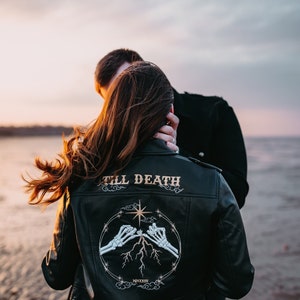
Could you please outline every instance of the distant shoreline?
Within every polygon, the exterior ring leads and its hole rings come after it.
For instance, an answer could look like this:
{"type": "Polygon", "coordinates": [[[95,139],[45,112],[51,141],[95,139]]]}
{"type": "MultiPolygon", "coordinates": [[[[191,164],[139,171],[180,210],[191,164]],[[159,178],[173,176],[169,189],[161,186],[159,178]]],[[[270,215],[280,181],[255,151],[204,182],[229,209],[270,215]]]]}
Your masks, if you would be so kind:
{"type": "MultiPolygon", "coordinates": [[[[15,125],[5,126],[1,125],[0,128],[0,138],[5,137],[19,137],[42,136],[62,136],[63,134],[67,136],[73,132],[74,127],[70,126],[56,125],[19,125],[21,126],[15,125]]],[[[263,139],[274,138],[286,138],[299,139],[300,137],[299,135],[284,135],[272,136],[274,135],[266,136],[262,136],[244,135],[244,139],[253,138],[263,139]]]]}
{"type": "Polygon", "coordinates": [[[71,134],[73,130],[73,128],[72,127],[64,126],[58,126],[44,125],[46,126],[38,125],[34,125],[32,126],[0,126],[0,137],[11,137],[18,136],[16,137],[25,136],[61,136],[62,134],[67,135],[71,134]]]}

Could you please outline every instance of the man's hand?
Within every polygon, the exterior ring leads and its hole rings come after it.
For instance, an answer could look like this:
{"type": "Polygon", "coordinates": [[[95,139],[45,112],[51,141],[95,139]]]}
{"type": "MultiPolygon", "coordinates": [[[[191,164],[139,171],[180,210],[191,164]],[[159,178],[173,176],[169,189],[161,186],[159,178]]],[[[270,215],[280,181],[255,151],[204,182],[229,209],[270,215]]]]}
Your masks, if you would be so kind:
{"type": "Polygon", "coordinates": [[[176,115],[171,112],[169,112],[167,116],[168,123],[160,128],[159,132],[158,132],[153,136],[166,142],[166,144],[169,148],[175,152],[179,153],[179,148],[176,144],[177,129],[179,124],[179,119],[176,115]]]}

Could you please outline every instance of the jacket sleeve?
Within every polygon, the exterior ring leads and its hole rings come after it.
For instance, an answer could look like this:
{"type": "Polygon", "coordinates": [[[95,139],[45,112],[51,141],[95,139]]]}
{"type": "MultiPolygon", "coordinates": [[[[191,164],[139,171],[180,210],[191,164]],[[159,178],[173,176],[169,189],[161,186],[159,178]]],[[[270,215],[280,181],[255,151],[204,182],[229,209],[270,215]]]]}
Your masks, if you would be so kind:
{"type": "Polygon", "coordinates": [[[216,121],[212,143],[212,163],[222,169],[222,173],[236,198],[239,208],[242,208],[249,190],[249,186],[247,182],[247,162],[246,151],[243,137],[239,122],[232,108],[228,105],[226,101],[223,101],[217,104],[217,113],[215,121],[216,121]]]}
{"type": "Polygon", "coordinates": [[[214,244],[213,275],[212,278],[212,289],[229,298],[235,299],[239,299],[246,295],[250,290],[252,286],[254,277],[254,268],[251,263],[249,255],[244,227],[240,212],[233,195],[227,184],[220,174],[220,183],[219,196],[218,213],[216,231],[216,238],[214,244]]]}
{"type": "Polygon", "coordinates": [[[70,203],[68,195],[65,195],[63,199],[60,200],[57,211],[51,246],[44,258],[42,262],[42,270],[46,281],[51,288],[58,290],[62,290],[68,288],[73,283],[76,270],[80,257],[76,241],[75,229],[72,209],[70,203]]]}

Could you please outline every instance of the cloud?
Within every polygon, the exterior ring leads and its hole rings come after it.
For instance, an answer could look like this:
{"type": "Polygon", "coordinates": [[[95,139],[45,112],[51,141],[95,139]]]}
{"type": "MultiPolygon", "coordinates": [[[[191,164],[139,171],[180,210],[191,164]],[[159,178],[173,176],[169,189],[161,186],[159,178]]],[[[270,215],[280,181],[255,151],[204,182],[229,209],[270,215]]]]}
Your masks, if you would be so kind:
{"type": "Polygon", "coordinates": [[[144,0],[112,0],[108,1],[100,0],[27,0],[5,0],[0,3],[0,37],[3,42],[1,46],[0,69],[1,98],[8,99],[12,103],[20,101],[40,106],[49,104],[82,106],[83,100],[94,97],[92,84],[94,68],[98,60],[108,52],[118,47],[127,47],[137,50],[144,59],[157,63],[165,72],[177,90],[222,96],[239,110],[282,109],[299,110],[300,102],[298,102],[300,70],[299,52],[300,2],[296,0],[258,0],[238,2],[234,0],[225,0],[221,2],[210,2],[202,0],[144,0]]]}
{"type": "Polygon", "coordinates": [[[40,18],[46,14],[50,13],[59,7],[62,1],[58,0],[50,0],[52,1],[44,0],[30,0],[26,1],[20,0],[1,0],[1,8],[0,14],[2,18],[10,17],[21,18],[40,18]]]}
{"type": "Polygon", "coordinates": [[[174,20],[173,26],[182,28],[186,33],[179,41],[183,44],[183,49],[193,49],[192,55],[188,57],[196,57],[200,60],[214,59],[218,63],[224,62],[237,63],[250,63],[256,61],[263,61],[272,59],[275,55],[277,59],[286,59],[286,53],[295,54],[295,48],[299,50],[299,35],[300,21],[299,17],[300,11],[300,3],[281,1],[268,1],[259,2],[254,1],[248,2],[224,1],[225,2],[214,4],[203,4],[188,12],[183,11],[178,15],[182,17],[174,20]]]}

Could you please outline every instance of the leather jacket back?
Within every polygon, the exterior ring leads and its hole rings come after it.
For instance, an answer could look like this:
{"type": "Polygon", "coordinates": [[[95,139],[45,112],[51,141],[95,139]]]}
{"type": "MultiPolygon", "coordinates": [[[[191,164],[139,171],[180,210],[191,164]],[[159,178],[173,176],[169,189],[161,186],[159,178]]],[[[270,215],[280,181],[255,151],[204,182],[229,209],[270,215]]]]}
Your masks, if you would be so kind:
{"type": "MultiPolygon", "coordinates": [[[[136,154],[130,164],[119,174],[115,177],[109,172],[99,179],[87,181],[70,191],[70,198],[64,200],[58,212],[56,229],[54,233],[52,247],[48,252],[42,264],[44,275],[49,285],[55,288],[65,288],[74,283],[74,278],[84,283],[91,299],[146,299],[203,299],[207,290],[212,289],[225,296],[237,299],[247,294],[252,285],[254,270],[249,257],[244,229],[238,206],[232,193],[219,170],[212,166],[187,159],[169,150],[162,141],[153,140],[136,154]],[[84,268],[78,274],[72,266],[77,266],[81,260],[84,268]]],[[[83,299],[72,295],[73,299],[83,299]]]]}

